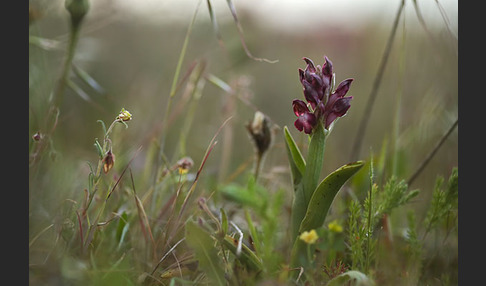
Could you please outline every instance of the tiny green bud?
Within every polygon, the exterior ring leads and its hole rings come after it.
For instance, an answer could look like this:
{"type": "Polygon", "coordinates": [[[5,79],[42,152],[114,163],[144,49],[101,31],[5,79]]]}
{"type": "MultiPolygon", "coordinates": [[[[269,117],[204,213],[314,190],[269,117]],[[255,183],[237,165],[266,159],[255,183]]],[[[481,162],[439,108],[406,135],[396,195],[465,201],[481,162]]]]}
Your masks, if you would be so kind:
{"type": "Polygon", "coordinates": [[[73,27],[77,27],[81,22],[82,21],[89,10],[90,6],[90,4],[88,0],[66,0],[65,2],[65,6],[66,10],[70,13],[71,17],[71,20],[73,27]]]}

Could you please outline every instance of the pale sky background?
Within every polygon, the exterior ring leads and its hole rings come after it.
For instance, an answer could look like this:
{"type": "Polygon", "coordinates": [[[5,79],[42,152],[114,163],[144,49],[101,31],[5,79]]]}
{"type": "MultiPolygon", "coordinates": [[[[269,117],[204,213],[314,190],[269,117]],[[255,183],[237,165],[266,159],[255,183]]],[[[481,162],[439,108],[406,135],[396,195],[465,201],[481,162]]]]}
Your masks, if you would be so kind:
{"type": "MultiPolygon", "coordinates": [[[[254,16],[272,27],[290,30],[294,28],[299,29],[312,22],[317,21],[339,23],[343,25],[359,25],[360,21],[372,19],[382,23],[392,23],[401,0],[233,0],[237,12],[243,10],[250,11],[254,16]]],[[[120,11],[125,11],[135,18],[141,17],[155,21],[170,21],[185,20],[192,16],[199,0],[118,0],[116,1],[108,1],[120,11]]],[[[438,2],[446,14],[451,28],[457,36],[458,18],[458,0],[417,0],[420,9],[427,23],[432,28],[436,26],[443,27],[444,21],[441,15],[438,2]]],[[[218,21],[231,20],[231,15],[226,0],[211,0],[218,21]]],[[[412,0],[406,0],[405,11],[406,19],[411,19],[407,22],[417,23],[414,6],[412,0]]],[[[208,17],[206,0],[201,0],[200,17],[208,17]]]]}

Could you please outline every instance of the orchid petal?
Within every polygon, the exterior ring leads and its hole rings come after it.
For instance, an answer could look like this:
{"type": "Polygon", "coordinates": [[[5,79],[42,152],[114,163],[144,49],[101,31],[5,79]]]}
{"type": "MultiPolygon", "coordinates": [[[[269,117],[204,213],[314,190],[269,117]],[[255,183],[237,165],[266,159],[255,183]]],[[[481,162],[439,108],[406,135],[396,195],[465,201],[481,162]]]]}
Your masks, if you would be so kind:
{"type": "Polygon", "coordinates": [[[309,110],[306,104],[306,103],[301,100],[295,99],[292,104],[294,112],[294,113],[296,116],[300,116],[304,114],[309,112],[309,110]]]}

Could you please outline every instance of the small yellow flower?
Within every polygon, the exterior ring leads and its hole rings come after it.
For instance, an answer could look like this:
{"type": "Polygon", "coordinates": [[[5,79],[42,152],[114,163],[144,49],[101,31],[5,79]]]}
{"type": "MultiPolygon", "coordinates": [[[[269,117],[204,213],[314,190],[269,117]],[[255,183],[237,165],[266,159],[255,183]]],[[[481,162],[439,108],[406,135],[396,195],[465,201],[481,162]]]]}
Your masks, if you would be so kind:
{"type": "Polygon", "coordinates": [[[339,224],[337,220],[334,220],[328,224],[328,226],[329,230],[337,233],[341,233],[343,231],[343,227],[339,224]]]}
{"type": "Polygon", "coordinates": [[[305,231],[301,234],[299,238],[305,242],[305,243],[310,244],[314,244],[317,240],[319,238],[315,230],[313,229],[310,231],[305,231]]]}
{"type": "Polygon", "coordinates": [[[132,120],[132,115],[129,111],[122,108],[119,114],[116,118],[117,120],[124,121],[128,121],[132,120]]]}

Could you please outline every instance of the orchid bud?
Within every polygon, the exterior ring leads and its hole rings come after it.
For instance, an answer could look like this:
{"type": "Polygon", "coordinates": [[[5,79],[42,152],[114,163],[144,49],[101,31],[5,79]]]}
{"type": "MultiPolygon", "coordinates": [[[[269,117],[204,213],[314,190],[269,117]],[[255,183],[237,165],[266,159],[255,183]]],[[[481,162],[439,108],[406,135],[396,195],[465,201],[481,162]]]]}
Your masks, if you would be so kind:
{"type": "Polygon", "coordinates": [[[66,0],[65,3],[65,7],[70,14],[71,16],[71,22],[73,27],[78,27],[78,26],[84,18],[88,11],[89,11],[90,5],[89,1],[87,0],[66,0]]]}

